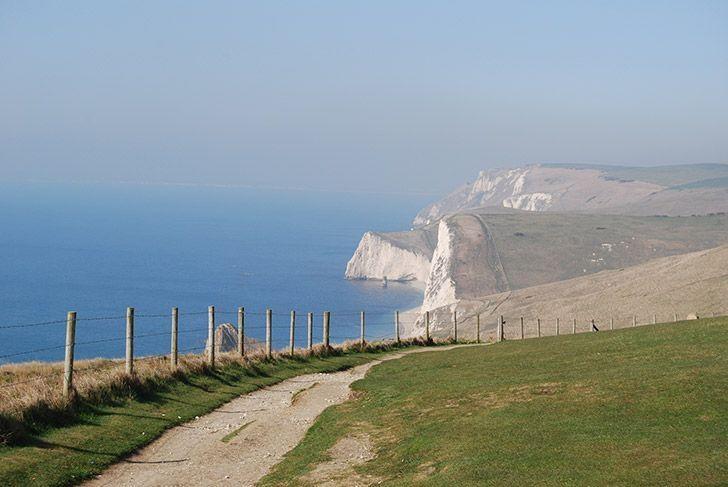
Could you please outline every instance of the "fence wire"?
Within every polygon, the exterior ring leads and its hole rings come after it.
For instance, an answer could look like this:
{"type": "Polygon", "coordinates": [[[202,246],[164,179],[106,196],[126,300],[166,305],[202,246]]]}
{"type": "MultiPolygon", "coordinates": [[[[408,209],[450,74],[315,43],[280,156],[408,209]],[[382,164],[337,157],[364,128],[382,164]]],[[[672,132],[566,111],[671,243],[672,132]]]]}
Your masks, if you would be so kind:
{"type": "MultiPolygon", "coordinates": [[[[431,313],[430,336],[447,337],[470,341],[531,338],[594,331],[606,331],[686,319],[676,313],[656,313],[644,315],[619,315],[604,317],[579,316],[566,318],[533,316],[501,317],[476,310],[470,313],[456,314],[444,318],[431,313]]],[[[364,311],[364,336],[361,329],[362,310],[335,310],[329,311],[330,323],[329,341],[335,343],[364,340],[368,342],[396,339],[401,332],[403,339],[414,334],[424,335],[425,315],[417,312],[403,312],[398,315],[396,311],[364,311]]],[[[245,346],[263,347],[270,328],[271,350],[290,350],[290,312],[271,312],[272,322],[267,324],[268,311],[243,310],[245,340],[252,340],[245,346]]],[[[133,335],[134,345],[142,345],[145,355],[133,360],[170,355],[169,348],[160,351],[161,342],[154,340],[163,337],[170,337],[174,334],[171,327],[172,312],[162,313],[134,313],[132,318],[144,320],[144,325],[138,327],[141,332],[133,335]]],[[[185,323],[184,317],[210,316],[210,310],[177,312],[178,324],[177,337],[185,336],[185,345],[177,350],[178,354],[202,353],[206,351],[210,323],[185,323]],[[189,346],[190,342],[203,341],[202,345],[189,346]]],[[[74,341],[73,347],[81,347],[126,341],[125,324],[128,315],[101,315],[86,317],[76,317],[76,322],[118,322],[120,336],[74,341]]],[[[308,312],[296,312],[294,328],[294,349],[306,348],[309,341],[308,324],[308,312]]],[[[8,360],[67,349],[64,344],[0,354],[0,373],[8,360]]],[[[56,326],[65,331],[66,319],[21,323],[2,324],[0,330],[56,326]]],[[[323,343],[323,311],[313,312],[310,342],[323,343]]],[[[0,382],[0,389],[60,377],[60,372],[51,373],[11,382],[0,382]]],[[[222,323],[218,316],[239,317],[239,310],[214,309],[215,335],[222,323]]],[[[123,359],[112,359],[109,363],[90,368],[80,367],[78,373],[124,365],[123,359]]],[[[235,333],[237,340],[237,320],[231,320],[235,333]]],[[[721,313],[707,313],[712,317],[725,315],[721,313]]],[[[80,335],[82,328],[75,331],[80,335]]]]}

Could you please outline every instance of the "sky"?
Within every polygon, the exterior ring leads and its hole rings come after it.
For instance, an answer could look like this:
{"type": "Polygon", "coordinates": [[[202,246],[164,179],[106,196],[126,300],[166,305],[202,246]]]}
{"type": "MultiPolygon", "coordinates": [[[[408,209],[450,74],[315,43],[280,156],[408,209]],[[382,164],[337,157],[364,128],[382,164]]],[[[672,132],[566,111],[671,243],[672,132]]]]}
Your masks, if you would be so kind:
{"type": "Polygon", "coordinates": [[[546,162],[646,165],[689,163],[728,163],[728,2],[724,1],[408,1],[151,1],[0,1],[0,180],[180,182],[350,191],[443,192],[471,178],[482,169],[546,162]]]}

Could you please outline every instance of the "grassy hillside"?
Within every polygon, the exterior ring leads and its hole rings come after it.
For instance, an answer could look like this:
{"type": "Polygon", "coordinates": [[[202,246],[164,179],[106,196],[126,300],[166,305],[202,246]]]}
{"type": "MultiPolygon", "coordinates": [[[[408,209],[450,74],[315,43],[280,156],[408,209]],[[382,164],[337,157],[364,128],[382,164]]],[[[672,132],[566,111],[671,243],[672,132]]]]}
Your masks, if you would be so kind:
{"type": "Polygon", "coordinates": [[[702,180],[675,186],[670,189],[677,190],[700,189],[703,188],[723,188],[728,187],[728,176],[722,177],[702,180]]]}
{"type": "Polygon", "coordinates": [[[728,164],[690,164],[663,166],[643,167],[578,164],[545,164],[543,166],[579,169],[594,169],[603,171],[607,177],[624,180],[638,180],[656,184],[667,187],[709,179],[728,176],[728,164]]]}
{"type": "MultiPolygon", "coordinates": [[[[572,320],[576,319],[578,332],[585,331],[592,319],[601,329],[632,327],[635,319],[638,324],[672,321],[685,318],[692,314],[703,317],[728,315],[728,245],[707,250],[652,260],[643,264],[616,270],[608,270],[575,278],[457,302],[459,336],[465,339],[474,339],[476,331],[476,314],[481,316],[481,337],[493,340],[499,315],[506,320],[505,333],[507,337],[520,337],[520,318],[524,318],[524,335],[530,337],[538,335],[538,320],[541,320],[541,335],[556,335],[556,320],[560,320],[560,334],[572,333],[572,320]]],[[[452,334],[452,310],[450,305],[431,311],[431,334],[436,337],[446,337],[452,334]]],[[[420,319],[418,328],[406,332],[419,333],[423,326],[420,319]]]]}
{"type": "Polygon", "coordinates": [[[263,485],[306,485],[328,480],[389,485],[686,485],[726,485],[728,477],[728,319],[722,318],[605,332],[500,343],[494,346],[465,348],[436,354],[421,353],[375,367],[365,380],[355,383],[358,399],[325,411],[300,445],[265,480],[263,485]],[[372,443],[370,455],[359,453],[359,465],[326,461],[358,437],[372,443]]]}
{"type": "MultiPolygon", "coordinates": [[[[582,215],[543,213],[491,214],[484,212],[479,214],[491,232],[511,290],[567,279],[608,269],[617,269],[642,263],[655,258],[711,248],[728,242],[728,215],[685,217],[645,217],[598,215],[582,215]]],[[[471,290],[463,288],[459,297],[475,297],[509,289],[499,289],[485,293],[475,287],[471,290]]],[[[464,259],[465,273],[472,264],[472,259],[464,259]]],[[[472,237],[475,242],[482,240],[477,234],[472,237]]],[[[468,219],[463,215],[456,218],[468,219]]]]}

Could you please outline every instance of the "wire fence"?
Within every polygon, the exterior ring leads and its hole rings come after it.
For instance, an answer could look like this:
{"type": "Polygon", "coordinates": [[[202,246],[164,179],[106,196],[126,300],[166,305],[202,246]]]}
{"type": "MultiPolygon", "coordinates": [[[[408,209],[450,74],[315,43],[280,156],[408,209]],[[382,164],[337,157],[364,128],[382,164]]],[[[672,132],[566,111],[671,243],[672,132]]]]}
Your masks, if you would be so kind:
{"type": "Polygon", "coordinates": [[[687,313],[669,312],[634,314],[619,314],[599,313],[570,316],[566,313],[560,317],[543,317],[535,315],[495,315],[491,312],[475,311],[465,315],[459,315],[457,311],[443,315],[442,311],[434,317],[433,336],[446,337],[460,341],[495,341],[524,339],[589,332],[610,331],[648,325],[698,319],[723,317],[728,315],[728,310],[721,309],[717,311],[698,313],[687,313]]]}
{"type": "MultiPolygon", "coordinates": [[[[126,363],[157,357],[187,354],[199,354],[210,355],[210,336],[216,353],[235,352],[238,343],[231,344],[223,329],[233,330],[233,339],[240,335],[247,350],[289,351],[291,347],[291,316],[289,312],[277,313],[267,310],[220,310],[212,308],[202,311],[137,313],[130,307],[126,314],[89,316],[78,316],[73,312],[64,320],[0,324],[0,330],[27,329],[37,345],[39,337],[50,343],[56,341],[58,345],[29,347],[20,349],[14,340],[0,340],[0,390],[35,381],[62,380],[60,373],[38,374],[28,377],[18,373],[17,365],[28,361],[65,362],[65,367],[76,365],[76,371],[114,367],[125,367],[127,371],[134,368],[126,363]],[[240,320],[244,323],[244,333],[238,334],[240,320]],[[81,362],[75,359],[76,354],[88,357],[81,362]],[[104,359],[94,359],[90,357],[109,357],[104,359]]],[[[328,341],[330,345],[361,339],[360,311],[344,310],[340,312],[324,312],[297,314],[293,323],[293,348],[298,350],[328,341]],[[324,330],[324,315],[328,321],[328,330],[324,330]],[[309,314],[313,323],[308,326],[309,314]]],[[[364,341],[393,339],[396,335],[392,320],[393,312],[378,311],[366,314],[364,341]]],[[[415,320],[400,319],[400,325],[413,324],[415,320]]]]}
{"type": "Polygon", "coordinates": [[[724,311],[690,315],[674,313],[670,314],[560,317],[544,318],[537,316],[497,316],[477,310],[467,313],[437,311],[430,313],[387,311],[366,312],[350,310],[299,313],[291,312],[278,313],[271,310],[218,310],[212,307],[203,311],[179,312],[176,308],[170,313],[137,313],[130,307],[125,315],[80,317],[71,312],[65,320],[1,324],[0,329],[55,327],[59,341],[65,333],[65,343],[46,347],[37,347],[0,353],[0,390],[34,381],[62,380],[58,373],[16,377],[6,367],[29,359],[64,360],[64,390],[71,388],[75,354],[82,350],[86,356],[104,356],[112,358],[88,360],[78,368],[123,367],[132,374],[135,359],[168,357],[174,368],[180,354],[203,354],[213,367],[216,354],[261,351],[267,354],[305,350],[321,344],[328,346],[352,341],[361,343],[392,340],[409,337],[449,339],[456,342],[489,342],[621,329],[649,324],[726,315],[724,311]],[[99,328],[100,323],[111,324],[99,328]]]}

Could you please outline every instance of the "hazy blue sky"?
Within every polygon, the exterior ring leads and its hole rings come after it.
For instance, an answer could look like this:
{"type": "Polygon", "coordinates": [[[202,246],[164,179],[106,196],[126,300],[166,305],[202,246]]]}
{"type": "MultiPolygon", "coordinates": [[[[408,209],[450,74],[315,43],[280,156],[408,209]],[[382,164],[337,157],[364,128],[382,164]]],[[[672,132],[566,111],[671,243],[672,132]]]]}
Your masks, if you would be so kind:
{"type": "Polygon", "coordinates": [[[728,1],[536,1],[532,2],[440,1],[204,1],[0,1],[0,179],[176,181],[377,190],[447,190],[484,168],[535,162],[587,162],[633,164],[728,162],[728,1]]]}

